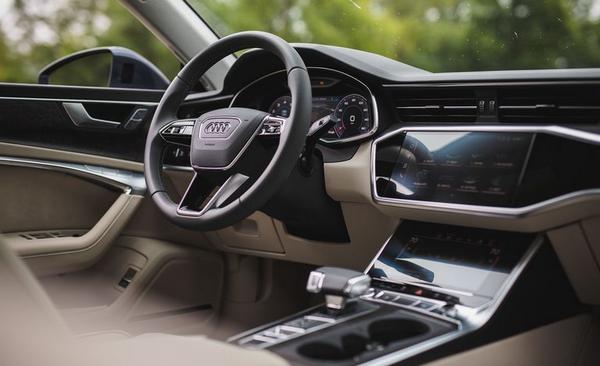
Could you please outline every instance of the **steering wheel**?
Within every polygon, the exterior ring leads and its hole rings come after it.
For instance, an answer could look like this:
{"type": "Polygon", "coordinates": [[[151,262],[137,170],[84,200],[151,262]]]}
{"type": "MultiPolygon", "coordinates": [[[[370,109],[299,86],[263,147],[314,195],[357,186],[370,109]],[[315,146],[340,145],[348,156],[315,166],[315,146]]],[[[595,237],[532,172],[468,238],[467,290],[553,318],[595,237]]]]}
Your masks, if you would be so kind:
{"type": "Polygon", "coordinates": [[[295,167],[309,129],[312,103],[310,78],[303,60],[294,48],[281,38],[265,32],[240,32],[223,38],[214,43],[193,58],[173,80],[165,92],[158,106],[148,131],[144,157],[144,171],[149,195],[160,210],[172,222],[182,227],[200,230],[216,230],[235,224],[262,207],[284,182],[295,167]],[[226,108],[210,111],[195,119],[178,120],[177,112],[189,91],[209,68],[226,56],[238,51],[250,48],[260,48],[271,52],[284,63],[287,73],[287,80],[292,100],[290,116],[284,119],[259,110],[244,108],[226,108]],[[164,136],[191,131],[190,162],[194,176],[180,202],[174,203],[166,192],[162,177],[162,157],[168,143],[164,136]],[[237,170],[238,163],[255,139],[263,136],[279,137],[279,142],[271,160],[263,171],[251,179],[237,170]],[[207,189],[200,178],[211,174],[217,174],[222,177],[213,189],[207,189]]]}

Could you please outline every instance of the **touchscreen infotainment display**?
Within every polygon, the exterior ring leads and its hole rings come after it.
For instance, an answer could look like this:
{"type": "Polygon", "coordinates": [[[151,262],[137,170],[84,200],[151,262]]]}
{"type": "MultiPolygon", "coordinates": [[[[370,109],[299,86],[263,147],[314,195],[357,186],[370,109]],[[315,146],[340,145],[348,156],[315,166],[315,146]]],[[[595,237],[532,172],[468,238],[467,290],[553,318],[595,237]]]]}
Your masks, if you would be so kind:
{"type": "Polygon", "coordinates": [[[522,177],[533,134],[529,133],[501,132],[474,132],[412,131],[405,134],[398,152],[393,154],[396,160],[390,164],[390,169],[383,174],[377,174],[377,190],[381,196],[390,198],[509,207],[514,206],[515,193],[522,177]]]}
{"type": "Polygon", "coordinates": [[[477,229],[412,222],[404,222],[397,230],[371,266],[367,273],[374,279],[389,282],[419,285],[448,292],[461,298],[463,303],[477,305],[478,301],[483,302],[492,298],[527,249],[532,237],[528,235],[502,232],[491,230],[477,229]]]}

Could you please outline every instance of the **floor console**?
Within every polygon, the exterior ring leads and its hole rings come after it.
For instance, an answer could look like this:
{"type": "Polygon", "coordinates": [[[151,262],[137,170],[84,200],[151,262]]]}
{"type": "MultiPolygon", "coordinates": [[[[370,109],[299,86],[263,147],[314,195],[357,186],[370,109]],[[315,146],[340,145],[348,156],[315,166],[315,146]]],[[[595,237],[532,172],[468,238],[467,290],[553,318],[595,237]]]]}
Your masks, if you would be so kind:
{"type": "Polygon", "coordinates": [[[297,364],[331,364],[342,365],[365,364],[391,364],[416,355],[480,328],[490,319],[542,241],[535,235],[404,221],[397,229],[363,273],[325,267],[312,272],[306,290],[325,294],[326,304],[303,312],[283,320],[254,329],[229,340],[243,347],[268,349],[297,364]]]}

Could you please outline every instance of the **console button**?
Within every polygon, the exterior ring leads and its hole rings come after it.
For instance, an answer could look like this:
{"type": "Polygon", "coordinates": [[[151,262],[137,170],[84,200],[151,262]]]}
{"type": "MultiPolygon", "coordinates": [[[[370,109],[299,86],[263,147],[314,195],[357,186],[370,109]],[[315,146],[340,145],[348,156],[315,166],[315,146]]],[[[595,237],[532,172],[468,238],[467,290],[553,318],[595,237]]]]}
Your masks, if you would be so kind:
{"type": "Polygon", "coordinates": [[[416,300],[400,296],[396,299],[393,302],[401,305],[409,306],[415,303],[416,300]]]}
{"type": "Polygon", "coordinates": [[[326,324],[326,322],[314,319],[312,319],[304,317],[305,318],[300,318],[284,323],[284,325],[290,327],[299,329],[303,330],[307,330],[326,324]]]}
{"type": "Polygon", "coordinates": [[[250,338],[239,342],[241,343],[238,344],[245,346],[243,347],[259,348],[262,346],[269,343],[253,338],[250,338]]]}
{"type": "Polygon", "coordinates": [[[425,309],[429,309],[436,305],[435,304],[430,302],[425,301],[421,301],[415,305],[416,308],[425,309]]]}
{"type": "Polygon", "coordinates": [[[398,296],[398,295],[391,293],[385,292],[381,292],[375,297],[378,299],[384,301],[394,301],[398,296]]]}
{"type": "Polygon", "coordinates": [[[281,339],[286,339],[293,335],[299,334],[300,332],[295,328],[291,328],[279,326],[275,326],[275,327],[268,329],[263,332],[263,335],[270,337],[281,339]]]}

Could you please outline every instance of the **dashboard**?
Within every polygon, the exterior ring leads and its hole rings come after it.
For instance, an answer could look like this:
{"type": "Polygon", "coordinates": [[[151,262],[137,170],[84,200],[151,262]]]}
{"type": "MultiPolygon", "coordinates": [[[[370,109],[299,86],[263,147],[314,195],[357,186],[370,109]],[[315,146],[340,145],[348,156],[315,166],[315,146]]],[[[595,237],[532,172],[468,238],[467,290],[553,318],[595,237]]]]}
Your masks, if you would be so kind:
{"type": "MultiPolygon", "coordinates": [[[[570,209],[571,221],[590,216],[589,204],[599,201],[600,179],[596,170],[587,168],[600,162],[600,98],[600,73],[599,69],[506,71],[450,73],[431,73],[381,56],[355,50],[311,44],[294,45],[307,65],[312,84],[313,106],[312,121],[328,116],[337,123],[319,142],[318,148],[324,164],[321,181],[313,184],[334,202],[359,202],[372,205],[387,218],[423,220],[452,224],[466,224],[495,229],[512,229],[522,231],[543,230],[567,222],[559,213],[570,209]]],[[[284,117],[289,115],[291,103],[282,64],[267,51],[253,50],[242,55],[227,75],[223,90],[209,102],[258,109],[284,117]]],[[[303,199],[309,200],[317,194],[302,190],[303,199]]],[[[316,232],[310,238],[326,237],[316,232]]]]}
{"type": "MultiPolygon", "coordinates": [[[[359,80],[345,73],[331,69],[315,67],[309,67],[313,99],[311,123],[328,116],[335,121],[335,125],[320,139],[323,144],[337,144],[366,139],[377,131],[378,125],[377,105],[376,100],[368,87],[359,80]]],[[[286,118],[290,115],[291,99],[286,83],[285,73],[280,71],[269,74],[250,83],[234,96],[230,106],[254,108],[268,112],[274,115],[286,118]]]]}

